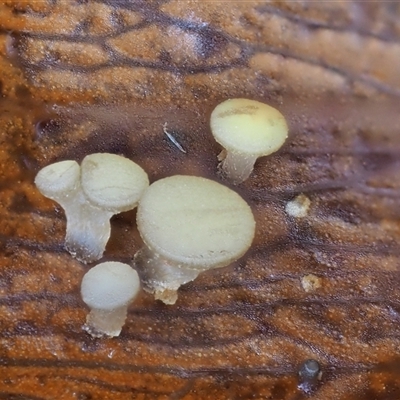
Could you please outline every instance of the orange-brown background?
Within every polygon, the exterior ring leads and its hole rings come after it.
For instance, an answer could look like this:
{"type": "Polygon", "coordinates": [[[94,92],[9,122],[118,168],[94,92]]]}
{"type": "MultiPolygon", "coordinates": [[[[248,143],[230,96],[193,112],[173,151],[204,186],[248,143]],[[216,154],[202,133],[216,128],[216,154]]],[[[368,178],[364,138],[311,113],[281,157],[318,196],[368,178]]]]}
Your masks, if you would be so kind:
{"type": "MultiPolygon", "coordinates": [[[[1,1],[0,11],[0,399],[187,399],[283,399],[400,399],[400,289],[400,144],[400,8],[397,2],[187,1],[1,1]],[[206,274],[182,288],[175,306],[165,306],[144,293],[131,307],[126,325],[118,339],[92,339],[81,329],[87,312],[79,297],[80,281],[87,267],[74,260],[62,249],[65,221],[61,207],[40,195],[32,181],[40,168],[59,159],[79,159],[96,150],[123,154],[146,168],[152,181],[176,173],[199,174],[220,181],[216,171],[218,148],[207,125],[210,112],[220,100],[240,96],[264,101],[279,108],[290,124],[290,137],[281,152],[259,161],[250,179],[236,189],[251,205],[257,221],[257,235],[249,254],[232,266],[206,274]],[[321,382],[308,395],[298,388],[298,368],[308,357],[318,360],[323,370],[321,382]],[[290,218],[284,211],[285,203],[303,192],[312,200],[309,214],[303,221],[290,218]],[[311,273],[319,279],[320,287],[306,293],[300,279],[311,273]],[[162,128],[165,123],[188,153],[182,153],[168,142],[162,128]]],[[[135,212],[128,212],[112,218],[112,235],[104,258],[129,262],[141,244],[135,225],[135,212]]]]}

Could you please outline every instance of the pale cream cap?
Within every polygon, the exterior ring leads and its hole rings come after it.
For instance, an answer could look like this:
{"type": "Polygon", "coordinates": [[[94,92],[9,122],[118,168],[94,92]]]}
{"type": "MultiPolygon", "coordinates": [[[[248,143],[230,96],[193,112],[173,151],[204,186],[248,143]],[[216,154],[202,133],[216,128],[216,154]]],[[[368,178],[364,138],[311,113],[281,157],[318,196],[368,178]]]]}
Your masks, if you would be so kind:
{"type": "Polygon", "coordinates": [[[138,274],[133,268],[126,264],[118,262],[104,262],[92,268],[84,275],[81,286],[81,293],[83,301],[92,309],[109,310],[113,310],[128,304],[136,297],[140,289],[140,282],[138,274]]]}
{"type": "Polygon", "coordinates": [[[72,160],[68,160],[51,164],[40,170],[35,179],[35,183],[39,190],[47,197],[53,198],[55,196],[64,195],[74,190],[79,184],[80,172],[80,168],[77,162],[72,160]]]}
{"type": "Polygon", "coordinates": [[[214,109],[211,115],[210,122],[211,130],[216,141],[222,145],[227,151],[238,153],[250,154],[258,157],[268,155],[278,150],[284,143],[288,135],[288,127],[284,116],[276,109],[266,104],[253,100],[238,98],[240,99],[230,99],[223,102],[214,109]]]}
{"type": "Polygon", "coordinates": [[[178,175],[159,180],[152,184],[147,190],[139,203],[137,217],[138,228],[142,238],[146,244],[152,251],[174,263],[181,264],[188,268],[204,270],[210,268],[225,266],[241,257],[251,245],[255,232],[255,221],[249,205],[234,191],[214,181],[199,177],[178,175]]]}
{"type": "Polygon", "coordinates": [[[86,156],[83,160],[81,166],[81,183],[84,194],[92,204],[104,209],[115,212],[120,212],[129,210],[135,207],[138,201],[149,184],[148,176],[144,170],[138,165],[132,161],[124,157],[118,155],[106,153],[97,153],[86,156]]]}

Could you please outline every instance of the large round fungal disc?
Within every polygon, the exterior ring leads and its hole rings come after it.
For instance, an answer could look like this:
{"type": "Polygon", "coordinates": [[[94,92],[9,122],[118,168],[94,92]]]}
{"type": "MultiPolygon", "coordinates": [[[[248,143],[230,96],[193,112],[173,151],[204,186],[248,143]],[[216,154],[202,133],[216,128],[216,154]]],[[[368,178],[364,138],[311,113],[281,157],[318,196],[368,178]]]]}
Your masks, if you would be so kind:
{"type": "Polygon", "coordinates": [[[242,256],[251,245],[255,231],[255,221],[249,205],[234,191],[216,182],[201,177],[185,176],[178,175],[159,180],[151,185],[145,193],[139,204],[137,218],[139,232],[147,246],[154,252],[172,262],[193,269],[202,269],[214,268],[226,265],[242,256]]]}
{"type": "Polygon", "coordinates": [[[45,196],[50,197],[62,195],[66,195],[73,190],[79,185],[80,172],[80,168],[77,162],[72,160],[66,160],[49,165],[40,170],[35,179],[35,183],[38,188],[45,196]]]}
{"type": "Polygon", "coordinates": [[[148,177],[146,173],[140,166],[128,159],[114,154],[104,153],[97,153],[86,156],[83,160],[81,166],[81,182],[84,193],[91,203],[101,208],[116,212],[126,211],[132,209],[137,203],[149,183],[148,177]]]}
{"type": "Polygon", "coordinates": [[[113,310],[128,304],[135,298],[139,291],[140,287],[140,282],[139,277],[136,271],[128,265],[120,262],[105,262],[98,265],[88,271],[83,278],[81,286],[81,293],[83,301],[92,309],[109,310],[113,310]]]}
{"type": "Polygon", "coordinates": [[[257,101],[246,99],[229,99],[218,105],[213,111],[211,115],[210,122],[211,129],[215,140],[223,146],[228,151],[239,153],[251,154],[258,157],[271,154],[276,151],[282,146],[286,139],[288,134],[288,127],[284,116],[276,109],[266,104],[257,101]]]}

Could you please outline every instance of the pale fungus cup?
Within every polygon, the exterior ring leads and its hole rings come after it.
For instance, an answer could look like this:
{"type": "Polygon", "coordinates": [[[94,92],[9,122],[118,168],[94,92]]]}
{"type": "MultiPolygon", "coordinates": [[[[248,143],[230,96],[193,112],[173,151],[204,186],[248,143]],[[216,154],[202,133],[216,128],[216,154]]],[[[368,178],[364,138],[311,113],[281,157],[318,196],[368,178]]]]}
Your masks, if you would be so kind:
{"type": "Polygon", "coordinates": [[[135,264],[145,291],[152,293],[166,304],[174,304],[177,299],[177,291],[181,285],[193,280],[203,271],[226,266],[244,255],[250,246],[255,235],[255,221],[249,205],[234,191],[216,182],[200,177],[178,175],[159,180],[149,186],[139,203],[137,214],[137,226],[145,245],[135,256],[135,264]]]}
{"type": "Polygon", "coordinates": [[[223,172],[233,183],[238,184],[244,181],[250,176],[257,158],[271,154],[277,151],[284,143],[288,135],[288,127],[285,119],[279,111],[269,105],[253,100],[238,98],[240,99],[230,99],[223,102],[216,107],[211,114],[210,125],[212,133],[216,141],[224,147],[225,156],[222,162],[221,167],[223,172]]]}
{"type": "Polygon", "coordinates": [[[92,268],[84,275],[81,286],[81,293],[82,299],[91,310],[86,319],[86,323],[83,328],[85,330],[94,337],[108,336],[113,337],[119,335],[126,320],[128,306],[136,297],[139,293],[140,289],[140,280],[138,274],[133,268],[126,264],[118,262],[104,262],[92,268]]]}
{"type": "Polygon", "coordinates": [[[65,246],[72,256],[83,262],[92,262],[101,259],[111,232],[110,218],[115,214],[135,208],[144,191],[150,184],[146,173],[142,168],[130,160],[121,156],[107,153],[97,153],[86,156],[82,162],[81,167],[74,161],[62,161],[48,166],[39,171],[35,179],[35,184],[43,195],[59,203],[65,211],[67,223],[65,246]]]}

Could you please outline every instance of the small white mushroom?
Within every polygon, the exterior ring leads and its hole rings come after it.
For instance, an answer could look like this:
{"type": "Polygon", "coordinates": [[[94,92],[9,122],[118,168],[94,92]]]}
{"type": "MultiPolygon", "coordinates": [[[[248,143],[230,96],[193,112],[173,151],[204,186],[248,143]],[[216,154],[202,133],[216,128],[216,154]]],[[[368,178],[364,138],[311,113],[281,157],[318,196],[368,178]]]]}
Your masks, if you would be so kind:
{"type": "Polygon", "coordinates": [[[94,337],[100,337],[106,335],[111,337],[119,335],[126,320],[128,306],[136,297],[140,290],[140,280],[136,271],[126,264],[118,262],[104,262],[91,269],[84,275],[81,286],[81,291],[82,299],[91,310],[86,319],[86,323],[83,328],[94,337]]]}
{"type": "Polygon", "coordinates": [[[177,291],[180,286],[195,279],[200,273],[207,270],[226,266],[241,257],[251,245],[255,232],[255,221],[249,205],[234,191],[216,182],[200,177],[178,175],[162,179],[150,185],[140,201],[137,214],[138,229],[146,246],[135,255],[135,267],[138,271],[145,290],[155,294],[155,298],[167,304],[174,304],[177,299],[177,291]]]}
{"type": "Polygon", "coordinates": [[[268,155],[277,151],[284,143],[288,135],[288,127],[285,119],[279,111],[268,105],[257,101],[239,98],[240,99],[230,99],[223,102],[216,107],[211,114],[210,123],[212,133],[216,141],[223,146],[226,152],[226,156],[221,165],[223,173],[234,183],[237,184],[243,182],[250,176],[257,158],[268,155]]]}
{"type": "Polygon", "coordinates": [[[147,175],[142,168],[130,160],[121,156],[105,153],[97,153],[86,156],[82,162],[81,168],[75,161],[64,161],[49,165],[41,170],[36,176],[35,183],[41,193],[59,203],[65,211],[67,223],[65,246],[70,253],[79,260],[85,262],[92,262],[101,258],[110,235],[111,228],[110,219],[114,214],[132,209],[136,206],[142,194],[149,184],[147,175]]]}

